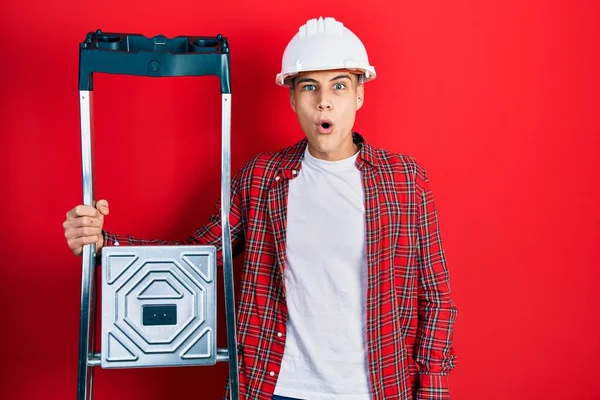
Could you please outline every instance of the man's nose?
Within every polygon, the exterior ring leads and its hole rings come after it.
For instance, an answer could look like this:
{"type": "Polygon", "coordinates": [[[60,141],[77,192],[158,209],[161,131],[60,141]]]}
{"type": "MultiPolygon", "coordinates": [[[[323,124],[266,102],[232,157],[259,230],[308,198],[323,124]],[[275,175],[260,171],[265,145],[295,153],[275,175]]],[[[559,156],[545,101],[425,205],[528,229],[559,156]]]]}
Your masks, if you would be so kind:
{"type": "Polygon", "coordinates": [[[318,101],[317,106],[318,109],[322,111],[323,110],[331,110],[333,107],[333,103],[331,99],[331,95],[330,94],[323,91],[321,91],[320,96],[317,100],[318,101]]]}

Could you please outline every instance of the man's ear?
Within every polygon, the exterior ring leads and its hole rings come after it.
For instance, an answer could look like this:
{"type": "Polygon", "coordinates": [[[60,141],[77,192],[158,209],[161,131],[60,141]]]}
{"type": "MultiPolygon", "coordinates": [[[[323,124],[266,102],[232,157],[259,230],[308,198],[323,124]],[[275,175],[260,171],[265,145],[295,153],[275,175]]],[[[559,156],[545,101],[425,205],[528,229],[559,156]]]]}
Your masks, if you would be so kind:
{"type": "Polygon", "coordinates": [[[296,112],[295,97],[295,90],[293,84],[289,89],[290,101],[290,105],[293,111],[296,112]]]}
{"type": "Polygon", "coordinates": [[[364,86],[365,85],[361,84],[357,87],[357,110],[359,110],[362,106],[364,103],[364,86]]]}

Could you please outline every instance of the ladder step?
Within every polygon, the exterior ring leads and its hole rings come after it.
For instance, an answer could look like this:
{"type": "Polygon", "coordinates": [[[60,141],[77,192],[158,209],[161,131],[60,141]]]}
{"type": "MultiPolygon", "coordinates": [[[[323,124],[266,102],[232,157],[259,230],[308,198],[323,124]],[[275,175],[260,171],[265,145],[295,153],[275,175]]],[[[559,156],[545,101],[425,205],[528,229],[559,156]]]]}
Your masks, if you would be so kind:
{"type": "MultiPolygon", "coordinates": [[[[99,353],[92,353],[88,358],[88,366],[93,367],[97,367],[101,365],[101,354],[99,353]]],[[[229,360],[229,353],[227,348],[218,348],[217,351],[217,362],[228,362],[229,360]]]]}

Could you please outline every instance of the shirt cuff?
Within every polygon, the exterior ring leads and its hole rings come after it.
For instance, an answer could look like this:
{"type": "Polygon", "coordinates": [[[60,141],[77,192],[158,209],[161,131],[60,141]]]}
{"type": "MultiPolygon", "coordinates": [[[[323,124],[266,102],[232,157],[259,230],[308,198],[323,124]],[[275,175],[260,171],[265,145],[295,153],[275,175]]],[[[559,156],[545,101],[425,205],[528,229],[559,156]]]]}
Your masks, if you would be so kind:
{"type": "Polygon", "coordinates": [[[419,374],[419,384],[418,386],[416,400],[450,400],[449,385],[449,378],[447,374],[443,375],[439,374],[424,374],[419,374]]]}
{"type": "Polygon", "coordinates": [[[116,235],[111,233],[104,230],[102,232],[104,241],[103,246],[119,246],[119,241],[116,235]]]}

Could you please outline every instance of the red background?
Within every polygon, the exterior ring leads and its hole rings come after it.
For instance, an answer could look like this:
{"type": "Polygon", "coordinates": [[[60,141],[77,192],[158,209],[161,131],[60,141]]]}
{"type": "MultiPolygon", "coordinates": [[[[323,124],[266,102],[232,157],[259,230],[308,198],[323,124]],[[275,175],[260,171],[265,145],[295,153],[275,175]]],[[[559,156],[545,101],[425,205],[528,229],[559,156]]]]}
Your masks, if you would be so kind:
{"type": "MultiPolygon", "coordinates": [[[[89,30],[121,31],[154,35],[214,35],[222,33],[230,39],[233,89],[232,164],[234,171],[257,152],[278,149],[303,138],[284,90],[273,83],[285,45],[301,24],[315,16],[335,16],[361,37],[380,77],[366,86],[366,106],[358,112],[356,128],[374,145],[414,156],[429,172],[438,208],[459,318],[454,336],[459,362],[450,379],[454,399],[600,399],[600,352],[597,250],[600,222],[597,200],[599,192],[600,4],[597,0],[581,1],[373,1],[232,2],[210,3],[176,0],[169,2],[103,2],[22,0],[5,2],[0,13],[0,136],[2,183],[0,240],[2,253],[0,399],[75,399],[81,262],[66,246],[61,225],[67,210],[81,202],[81,178],[77,81],[78,44],[89,30]]],[[[100,75],[95,78],[96,195],[109,200],[112,209],[105,228],[115,232],[170,239],[185,238],[208,218],[219,195],[220,99],[217,78],[155,79],[100,75]]],[[[223,364],[209,368],[96,370],[96,399],[219,399],[228,367],[223,364]]]]}

